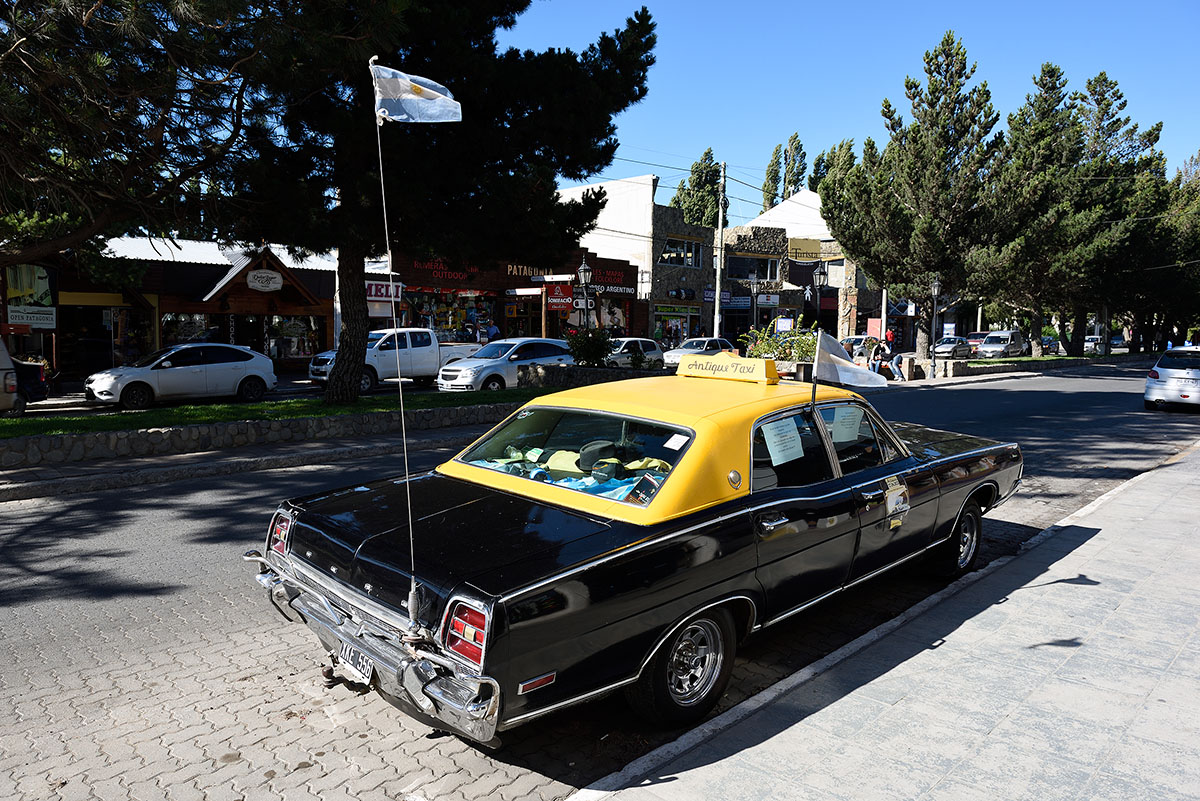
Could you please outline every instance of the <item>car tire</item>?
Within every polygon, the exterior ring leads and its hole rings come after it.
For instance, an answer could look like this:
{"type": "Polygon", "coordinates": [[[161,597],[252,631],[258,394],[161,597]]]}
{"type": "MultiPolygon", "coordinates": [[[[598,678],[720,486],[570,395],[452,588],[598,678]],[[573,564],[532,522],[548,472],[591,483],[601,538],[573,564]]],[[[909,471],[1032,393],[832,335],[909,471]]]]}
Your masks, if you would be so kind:
{"type": "Polygon", "coordinates": [[[933,569],[938,575],[949,578],[956,578],[973,570],[977,561],[982,541],[982,511],[977,501],[969,500],[963,507],[958,517],[955,521],[952,533],[948,540],[933,551],[933,569]]]}
{"type": "Polygon", "coordinates": [[[638,680],[627,692],[627,697],[634,710],[654,723],[670,726],[686,725],[699,721],[709,713],[723,694],[732,670],[736,645],[736,628],[728,609],[717,607],[699,612],[673,632],[661,646],[638,680]]]}
{"type": "Polygon", "coordinates": [[[655,359],[651,364],[651,369],[662,370],[665,366],[663,360],[659,359],[655,359]]]}
{"type": "Polygon", "coordinates": [[[374,389],[377,384],[377,377],[373,369],[369,368],[365,368],[362,372],[360,379],[360,384],[359,388],[360,394],[368,392],[374,389]]]}
{"type": "Polygon", "coordinates": [[[134,383],[125,387],[120,396],[120,403],[126,410],[142,410],[148,408],[153,401],[153,393],[150,387],[143,383],[134,383]]]}
{"type": "Polygon", "coordinates": [[[482,382],[481,389],[487,391],[499,391],[505,389],[505,381],[499,376],[490,376],[482,382]]]}
{"type": "Polygon", "coordinates": [[[249,376],[242,381],[238,388],[237,396],[239,401],[246,403],[258,402],[262,400],[266,391],[266,386],[264,381],[256,376],[249,376]]]}
{"type": "Polygon", "coordinates": [[[10,409],[2,414],[6,417],[20,417],[24,415],[28,403],[27,399],[23,394],[18,392],[13,399],[13,405],[10,409]]]}

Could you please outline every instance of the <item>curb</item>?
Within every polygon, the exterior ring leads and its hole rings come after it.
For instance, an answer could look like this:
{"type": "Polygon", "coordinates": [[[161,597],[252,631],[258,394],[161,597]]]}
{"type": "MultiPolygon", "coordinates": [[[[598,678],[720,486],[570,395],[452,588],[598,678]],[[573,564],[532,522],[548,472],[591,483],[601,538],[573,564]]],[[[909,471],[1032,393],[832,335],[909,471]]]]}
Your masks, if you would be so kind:
{"type": "MultiPolygon", "coordinates": [[[[566,801],[600,801],[621,790],[636,786],[636,782],[654,770],[746,718],[790,691],[818,676],[922,614],[1052,538],[1059,532],[1149,476],[1152,471],[1147,471],[1120,484],[1022,543],[1016,555],[997,558],[982,568],[966,575],[844,646],[709,720],[675,740],[657,748],[630,763],[620,771],[610,774],[567,796],[566,801]]],[[[1176,460],[1191,451],[1200,448],[1199,439],[1170,458],[1176,460]]]]}
{"type": "MultiPolygon", "coordinates": [[[[114,472],[99,476],[78,476],[0,486],[0,503],[36,498],[78,494],[87,492],[163,483],[193,478],[203,478],[313,464],[319,464],[402,452],[403,442],[387,445],[365,446],[350,446],[320,451],[256,457],[233,457],[206,464],[197,464],[114,472]]],[[[429,440],[421,443],[420,450],[463,447],[479,437],[461,435],[429,440]]]]}

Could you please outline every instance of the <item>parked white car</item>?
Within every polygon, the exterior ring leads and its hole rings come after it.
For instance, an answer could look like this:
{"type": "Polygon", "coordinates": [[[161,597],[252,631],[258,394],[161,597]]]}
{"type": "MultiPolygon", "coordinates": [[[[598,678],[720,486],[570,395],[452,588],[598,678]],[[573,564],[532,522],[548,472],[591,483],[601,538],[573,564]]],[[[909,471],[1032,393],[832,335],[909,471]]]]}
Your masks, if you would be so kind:
{"type": "Polygon", "coordinates": [[[496,340],[484,346],[472,357],[457,361],[441,369],[437,381],[438,390],[445,391],[499,390],[517,386],[518,368],[523,365],[573,365],[574,361],[564,340],[535,338],[513,338],[496,340]]]}
{"type": "Polygon", "coordinates": [[[2,339],[0,339],[0,412],[6,412],[12,409],[16,402],[17,392],[17,376],[12,360],[2,339]]]}
{"type": "Polygon", "coordinates": [[[1160,409],[1170,404],[1200,404],[1200,346],[1185,346],[1171,349],[1162,355],[1147,375],[1144,393],[1144,405],[1147,410],[1160,409]]]}
{"type": "Polygon", "coordinates": [[[677,348],[666,351],[663,358],[666,366],[677,366],[684,356],[699,354],[710,355],[722,352],[736,353],[736,348],[727,340],[723,338],[706,338],[702,337],[686,340],[677,348]]]}
{"type": "MultiPolygon", "coordinates": [[[[388,328],[369,332],[359,390],[366,393],[384,379],[413,378],[417,384],[427,386],[433,384],[442,366],[473,355],[482,347],[474,343],[439,343],[433,331],[426,328],[388,328]]],[[[326,381],[336,358],[336,349],[314,355],[310,362],[308,374],[310,379],[321,384],[326,381]]]]}
{"type": "Polygon", "coordinates": [[[643,367],[647,369],[659,369],[665,365],[664,354],[657,343],[653,339],[625,337],[612,340],[610,354],[606,359],[606,365],[614,367],[631,367],[635,353],[641,353],[643,357],[643,367]]]}
{"type": "Polygon", "coordinates": [[[251,402],[261,400],[266,392],[275,388],[277,382],[272,361],[264,355],[243,346],[209,343],[188,343],[161,349],[130,365],[102,371],[89,376],[85,383],[85,397],[89,400],[118,404],[128,409],[144,409],[159,400],[205,397],[236,396],[240,401],[251,402]]]}
{"type": "Polygon", "coordinates": [[[1017,357],[1022,356],[1026,352],[1027,344],[1021,331],[1017,330],[999,330],[990,332],[978,347],[976,354],[978,358],[994,358],[1017,357]]]}
{"type": "Polygon", "coordinates": [[[1101,351],[1101,345],[1102,341],[1100,336],[1091,335],[1085,336],[1083,352],[1086,354],[1099,354],[1101,351]]]}

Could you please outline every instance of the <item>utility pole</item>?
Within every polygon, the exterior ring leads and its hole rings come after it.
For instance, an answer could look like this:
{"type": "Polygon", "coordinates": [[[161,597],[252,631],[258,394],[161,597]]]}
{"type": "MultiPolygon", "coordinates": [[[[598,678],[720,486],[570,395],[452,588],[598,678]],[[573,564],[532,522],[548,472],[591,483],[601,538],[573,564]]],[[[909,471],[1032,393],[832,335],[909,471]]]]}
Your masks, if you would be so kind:
{"type": "Polygon", "coordinates": [[[716,275],[714,297],[714,321],[712,337],[721,337],[721,304],[722,282],[724,270],[724,234],[725,220],[724,213],[726,182],[726,165],[723,161],[720,166],[720,190],[718,202],[718,247],[715,271],[716,275]]]}

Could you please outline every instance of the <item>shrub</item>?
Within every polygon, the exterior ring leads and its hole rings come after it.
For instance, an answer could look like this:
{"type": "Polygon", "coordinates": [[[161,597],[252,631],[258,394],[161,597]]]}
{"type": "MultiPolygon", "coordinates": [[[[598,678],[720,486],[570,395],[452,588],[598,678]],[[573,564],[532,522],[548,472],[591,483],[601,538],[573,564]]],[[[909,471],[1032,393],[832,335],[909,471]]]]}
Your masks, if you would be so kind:
{"type": "Polygon", "coordinates": [[[812,362],[815,352],[816,334],[815,325],[810,329],[796,329],[781,331],[776,330],[776,324],[774,320],[762,329],[751,329],[738,339],[744,345],[745,355],[750,358],[771,358],[781,361],[804,362],[812,362]]]}
{"type": "Polygon", "coordinates": [[[565,338],[572,356],[576,364],[583,366],[604,366],[606,359],[611,351],[611,339],[609,333],[602,329],[578,329],[566,334],[565,338]]]}

